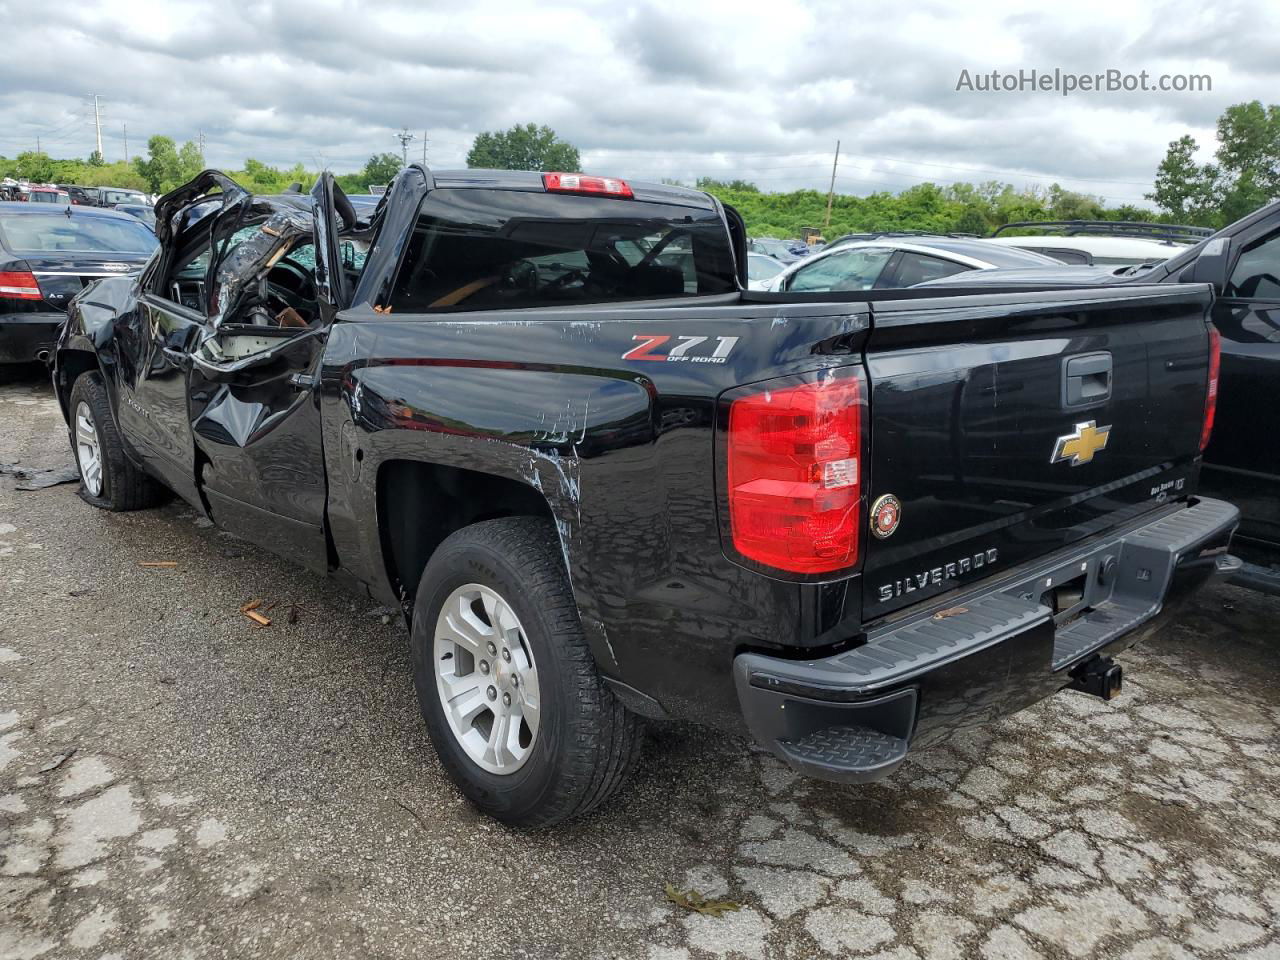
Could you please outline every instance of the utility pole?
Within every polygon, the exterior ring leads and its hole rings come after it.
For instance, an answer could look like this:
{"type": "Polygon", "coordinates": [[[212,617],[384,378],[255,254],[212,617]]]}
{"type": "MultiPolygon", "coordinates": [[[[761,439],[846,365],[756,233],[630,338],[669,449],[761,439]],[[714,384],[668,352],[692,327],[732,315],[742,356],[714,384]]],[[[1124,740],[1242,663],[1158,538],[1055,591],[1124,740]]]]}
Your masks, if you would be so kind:
{"type": "Polygon", "coordinates": [[[37,146],[36,152],[37,154],[41,153],[40,137],[37,134],[36,141],[36,148],[37,146]]]}
{"type": "Polygon", "coordinates": [[[425,128],[422,137],[423,154],[422,161],[424,168],[427,166],[428,138],[425,128]]]}
{"type": "Polygon", "coordinates": [[[824,223],[824,233],[829,228],[833,201],[834,189],[840,149],[840,141],[837,140],[827,201],[824,223]]]}
{"type": "Polygon", "coordinates": [[[99,95],[93,95],[96,151],[99,157],[104,159],[101,128],[99,104],[99,95]]]}
{"type": "Polygon", "coordinates": [[[407,166],[407,147],[410,142],[417,137],[409,132],[405,126],[400,133],[395,135],[401,143],[402,149],[402,163],[407,166]]]}
{"type": "Polygon", "coordinates": [[[124,154],[124,161],[127,165],[129,161],[129,157],[127,135],[127,122],[122,123],[124,154]]]}
{"type": "Polygon", "coordinates": [[[200,157],[202,166],[205,166],[205,148],[206,140],[205,136],[201,130],[198,130],[197,140],[198,150],[200,157]]]}

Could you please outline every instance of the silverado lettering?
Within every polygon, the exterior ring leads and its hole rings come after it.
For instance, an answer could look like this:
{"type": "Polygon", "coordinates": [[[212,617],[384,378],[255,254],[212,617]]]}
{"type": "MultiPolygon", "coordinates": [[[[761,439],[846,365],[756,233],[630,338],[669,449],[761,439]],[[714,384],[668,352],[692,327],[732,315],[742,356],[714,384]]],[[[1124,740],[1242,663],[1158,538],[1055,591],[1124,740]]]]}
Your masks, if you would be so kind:
{"type": "Polygon", "coordinates": [[[982,569],[989,564],[994,564],[998,558],[998,549],[991,548],[903,579],[896,580],[892,583],[879,586],[877,591],[881,601],[887,601],[929,586],[955,580],[959,577],[982,569]]]}

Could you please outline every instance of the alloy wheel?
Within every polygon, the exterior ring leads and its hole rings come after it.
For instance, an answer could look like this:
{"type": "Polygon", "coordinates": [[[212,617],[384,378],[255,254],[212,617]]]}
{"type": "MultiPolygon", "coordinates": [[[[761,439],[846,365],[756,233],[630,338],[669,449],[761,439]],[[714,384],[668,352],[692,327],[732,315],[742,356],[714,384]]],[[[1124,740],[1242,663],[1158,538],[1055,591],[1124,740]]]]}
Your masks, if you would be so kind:
{"type": "Polygon", "coordinates": [[[529,758],[540,728],[541,702],[537,671],[527,636],[513,609],[495,590],[481,584],[469,583],[454,590],[446,600],[437,619],[434,646],[436,687],[450,730],[469,758],[488,773],[510,774],[520,769],[529,758]]]}
{"type": "Polygon", "coordinates": [[[82,401],[77,406],[75,414],[75,445],[77,460],[83,484],[90,496],[97,497],[101,495],[103,486],[102,461],[102,451],[92,411],[86,402],[82,401]]]}

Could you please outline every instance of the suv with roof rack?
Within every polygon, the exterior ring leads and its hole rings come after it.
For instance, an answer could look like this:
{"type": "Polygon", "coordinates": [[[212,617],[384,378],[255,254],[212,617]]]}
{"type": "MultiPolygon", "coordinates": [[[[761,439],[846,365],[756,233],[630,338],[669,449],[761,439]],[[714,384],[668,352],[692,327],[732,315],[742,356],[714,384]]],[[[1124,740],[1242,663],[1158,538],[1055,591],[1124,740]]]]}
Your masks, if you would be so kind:
{"type": "Polygon", "coordinates": [[[1181,225],[1130,221],[1068,220],[1064,221],[1022,221],[1005,224],[991,234],[990,242],[1035,251],[1069,264],[1094,265],[1116,268],[1117,274],[1132,267],[1151,266],[1179,253],[1213,233],[1209,228],[1181,225]],[[1008,231],[1035,231],[1017,234],[1008,231]]]}

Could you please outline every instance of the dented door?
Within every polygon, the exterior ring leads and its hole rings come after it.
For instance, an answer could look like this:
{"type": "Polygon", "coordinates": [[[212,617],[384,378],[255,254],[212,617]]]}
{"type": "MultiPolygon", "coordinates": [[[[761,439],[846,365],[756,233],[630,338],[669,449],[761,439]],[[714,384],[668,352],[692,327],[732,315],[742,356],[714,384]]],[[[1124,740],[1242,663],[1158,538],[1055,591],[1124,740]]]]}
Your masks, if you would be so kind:
{"type": "MultiPolygon", "coordinates": [[[[227,356],[215,362],[203,355],[194,356],[190,384],[192,427],[200,456],[202,488],[216,522],[222,527],[302,564],[322,571],[329,565],[324,526],[327,489],[318,398],[318,368],[333,315],[347,303],[349,284],[343,270],[336,212],[345,200],[328,174],[323,174],[312,194],[317,318],[309,328],[242,326],[236,316],[221,316],[218,339],[227,356]]],[[[237,263],[236,268],[252,275],[261,265],[237,263]]],[[[249,284],[253,276],[234,278],[249,284]]],[[[344,226],[354,225],[354,215],[344,226]]]]}
{"type": "Polygon", "coordinates": [[[317,398],[311,378],[324,346],[323,330],[275,337],[279,343],[243,360],[214,364],[197,357],[192,364],[190,392],[193,435],[199,454],[202,489],[214,519],[222,527],[313,569],[324,570],[328,564],[323,528],[326,489],[317,398]]]}
{"type": "Polygon", "coordinates": [[[213,239],[224,221],[234,219],[250,195],[221,173],[206,170],[189,183],[164,196],[156,206],[156,230],[161,246],[158,257],[139,284],[135,307],[121,316],[116,326],[120,396],[118,415],[121,430],[138,455],[172,489],[192,504],[200,504],[188,403],[190,354],[206,331],[212,310],[208,276],[213,260],[213,239]]]}

